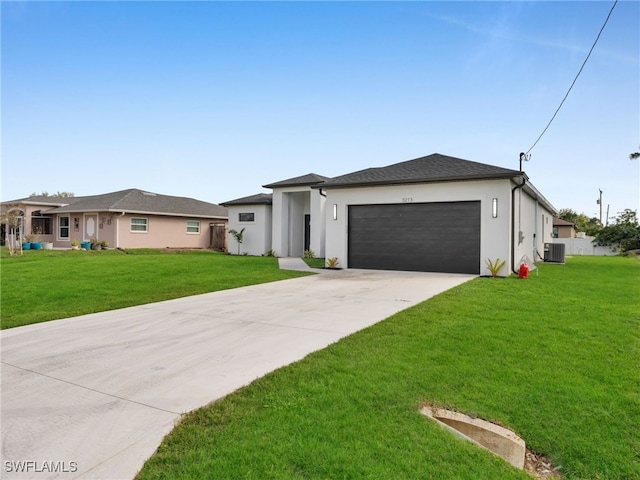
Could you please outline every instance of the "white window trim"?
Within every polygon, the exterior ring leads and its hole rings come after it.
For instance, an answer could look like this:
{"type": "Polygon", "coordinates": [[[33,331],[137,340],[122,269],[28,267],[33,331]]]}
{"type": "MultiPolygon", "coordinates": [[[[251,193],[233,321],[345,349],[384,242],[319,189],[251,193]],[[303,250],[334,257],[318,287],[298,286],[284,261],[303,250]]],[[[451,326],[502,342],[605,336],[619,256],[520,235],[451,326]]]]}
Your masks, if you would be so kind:
{"type": "MultiPolygon", "coordinates": [[[[145,234],[149,232],[149,219],[145,217],[131,217],[130,220],[129,224],[130,228],[130,233],[141,234],[145,234]],[[145,230],[135,230],[132,228],[134,223],[132,222],[135,220],[144,220],[145,222],[145,230]]],[[[138,224],[136,225],[140,225],[142,224],[138,224]]]]}
{"type": "Polygon", "coordinates": [[[201,222],[199,221],[192,220],[186,222],[186,226],[187,230],[186,233],[189,235],[199,235],[201,232],[201,222]],[[192,223],[197,224],[197,231],[189,231],[190,225],[188,224],[192,223]]]}
{"type": "Polygon", "coordinates": [[[56,230],[56,234],[57,240],[62,241],[71,241],[71,217],[67,215],[58,215],[57,220],[56,230]],[[61,224],[61,218],[67,218],[68,224],[63,228],[67,228],[69,234],[65,237],[61,236],[61,230],[63,227],[61,224]]]}

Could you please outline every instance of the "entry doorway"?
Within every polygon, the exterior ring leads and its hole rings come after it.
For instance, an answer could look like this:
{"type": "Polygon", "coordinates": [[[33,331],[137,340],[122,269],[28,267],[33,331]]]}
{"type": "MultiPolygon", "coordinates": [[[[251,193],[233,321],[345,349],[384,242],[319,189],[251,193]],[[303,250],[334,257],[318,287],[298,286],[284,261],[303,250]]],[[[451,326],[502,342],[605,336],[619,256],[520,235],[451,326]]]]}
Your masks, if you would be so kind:
{"type": "Polygon", "coordinates": [[[311,235],[310,224],[310,214],[305,214],[304,219],[304,249],[305,251],[310,250],[310,239],[311,235]]]}
{"type": "Polygon", "coordinates": [[[94,215],[85,215],[84,221],[85,231],[85,236],[84,240],[89,240],[93,238],[97,240],[98,238],[97,232],[98,222],[98,214],[94,215]]]}

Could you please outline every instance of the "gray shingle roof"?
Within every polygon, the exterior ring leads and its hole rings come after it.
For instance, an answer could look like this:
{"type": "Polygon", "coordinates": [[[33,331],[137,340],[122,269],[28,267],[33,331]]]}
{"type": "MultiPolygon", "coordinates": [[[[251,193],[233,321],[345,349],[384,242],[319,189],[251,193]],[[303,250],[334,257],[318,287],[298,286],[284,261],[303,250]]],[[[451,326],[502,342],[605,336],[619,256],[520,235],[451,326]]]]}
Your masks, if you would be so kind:
{"type": "Polygon", "coordinates": [[[328,177],[312,173],[304,175],[280,181],[268,184],[263,186],[265,188],[291,187],[292,186],[310,186],[318,184],[331,179],[328,177]]]}
{"type": "Polygon", "coordinates": [[[262,193],[253,195],[221,203],[221,205],[225,206],[242,205],[260,205],[258,204],[271,205],[272,203],[272,194],[262,193]]]}
{"type": "Polygon", "coordinates": [[[59,197],[47,195],[46,196],[40,195],[33,195],[33,196],[2,202],[3,205],[14,204],[39,205],[46,206],[61,206],[70,204],[75,203],[78,199],[83,197],[59,197]]]}
{"type": "Polygon", "coordinates": [[[130,189],[99,195],[80,197],[73,197],[76,202],[48,211],[48,213],[110,211],[119,212],[153,214],[175,216],[204,217],[208,218],[219,217],[224,218],[228,216],[226,207],[186,197],[178,197],[158,194],[135,189],[130,189]]]}
{"type": "Polygon", "coordinates": [[[379,185],[436,182],[500,178],[510,178],[520,175],[519,171],[504,168],[443,155],[436,153],[423,157],[398,163],[384,167],[370,168],[330,179],[317,186],[323,188],[379,185]]]}

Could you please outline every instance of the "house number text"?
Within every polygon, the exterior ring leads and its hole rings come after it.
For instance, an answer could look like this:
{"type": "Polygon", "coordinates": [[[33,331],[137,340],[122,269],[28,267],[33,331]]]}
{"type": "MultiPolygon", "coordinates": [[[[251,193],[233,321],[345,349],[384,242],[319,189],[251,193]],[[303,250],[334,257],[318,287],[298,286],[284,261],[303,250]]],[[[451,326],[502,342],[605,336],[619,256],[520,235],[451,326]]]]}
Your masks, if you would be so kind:
{"type": "Polygon", "coordinates": [[[403,203],[409,203],[413,202],[413,198],[411,197],[403,197],[402,200],[403,203]]]}

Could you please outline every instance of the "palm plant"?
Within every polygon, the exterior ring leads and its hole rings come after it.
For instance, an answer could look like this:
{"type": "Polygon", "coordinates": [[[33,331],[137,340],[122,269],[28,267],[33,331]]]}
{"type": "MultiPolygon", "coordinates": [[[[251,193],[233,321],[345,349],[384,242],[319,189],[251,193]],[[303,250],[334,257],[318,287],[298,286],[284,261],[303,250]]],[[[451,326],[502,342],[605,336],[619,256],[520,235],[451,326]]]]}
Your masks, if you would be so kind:
{"type": "Polygon", "coordinates": [[[491,259],[487,259],[485,263],[486,263],[487,267],[491,273],[492,277],[496,277],[503,266],[505,265],[506,261],[504,260],[501,261],[498,257],[495,261],[491,261],[491,259]]]}
{"type": "Polygon", "coordinates": [[[233,236],[237,243],[238,247],[238,255],[240,255],[240,246],[243,242],[243,234],[245,230],[245,228],[243,228],[239,231],[238,231],[234,229],[229,230],[229,234],[233,236]]]}

